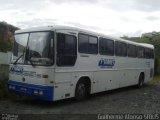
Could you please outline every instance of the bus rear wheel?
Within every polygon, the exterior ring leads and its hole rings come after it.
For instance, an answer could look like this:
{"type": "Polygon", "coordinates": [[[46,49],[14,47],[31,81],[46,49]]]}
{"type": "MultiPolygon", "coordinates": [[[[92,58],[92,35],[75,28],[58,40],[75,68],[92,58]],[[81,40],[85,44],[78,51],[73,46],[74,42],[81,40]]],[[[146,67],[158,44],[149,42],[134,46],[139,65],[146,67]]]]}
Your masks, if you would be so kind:
{"type": "Polygon", "coordinates": [[[138,88],[140,88],[144,86],[144,74],[141,73],[139,77],[138,88]]]}
{"type": "Polygon", "coordinates": [[[75,97],[77,101],[81,101],[85,99],[87,95],[87,93],[86,84],[83,82],[78,82],[76,87],[75,96],[75,97]]]}

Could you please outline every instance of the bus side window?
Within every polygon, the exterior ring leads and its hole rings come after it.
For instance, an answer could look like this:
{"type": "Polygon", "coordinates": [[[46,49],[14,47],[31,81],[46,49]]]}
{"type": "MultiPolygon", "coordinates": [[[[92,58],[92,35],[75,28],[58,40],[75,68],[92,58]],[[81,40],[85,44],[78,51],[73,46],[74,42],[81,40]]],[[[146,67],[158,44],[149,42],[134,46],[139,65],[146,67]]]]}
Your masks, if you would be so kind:
{"type": "Polygon", "coordinates": [[[151,53],[150,50],[151,49],[145,48],[145,58],[150,59],[151,58],[150,53],[151,53]]]}
{"type": "Polygon", "coordinates": [[[57,35],[57,65],[60,66],[73,66],[75,63],[77,56],[77,40],[75,36],[65,34],[59,33],[57,35]]]}
{"type": "Polygon", "coordinates": [[[114,41],[109,39],[103,38],[99,38],[99,53],[102,55],[109,55],[113,56],[114,54],[114,41]]]}
{"type": "Polygon", "coordinates": [[[154,54],[153,49],[147,48],[145,48],[145,58],[149,59],[153,59],[154,58],[154,54]]]}
{"type": "Polygon", "coordinates": [[[128,57],[137,57],[137,49],[135,45],[128,44],[128,51],[127,49],[128,53],[128,57]]]}
{"type": "Polygon", "coordinates": [[[155,50],[151,49],[151,54],[150,52],[151,56],[151,59],[154,59],[154,51],[155,50]]]}
{"type": "Polygon", "coordinates": [[[153,49],[148,49],[148,57],[149,59],[153,59],[154,57],[154,53],[153,49]]]}
{"type": "Polygon", "coordinates": [[[145,57],[145,53],[144,48],[139,46],[138,49],[137,55],[138,53],[137,57],[138,55],[138,58],[144,58],[145,57]]]}
{"type": "Polygon", "coordinates": [[[116,41],[115,44],[115,54],[116,56],[120,56],[124,57],[127,56],[127,44],[122,42],[116,41]]]}
{"type": "Polygon", "coordinates": [[[93,54],[97,54],[98,52],[98,38],[97,37],[84,34],[80,33],[78,37],[79,39],[78,49],[80,53],[93,54]]]}

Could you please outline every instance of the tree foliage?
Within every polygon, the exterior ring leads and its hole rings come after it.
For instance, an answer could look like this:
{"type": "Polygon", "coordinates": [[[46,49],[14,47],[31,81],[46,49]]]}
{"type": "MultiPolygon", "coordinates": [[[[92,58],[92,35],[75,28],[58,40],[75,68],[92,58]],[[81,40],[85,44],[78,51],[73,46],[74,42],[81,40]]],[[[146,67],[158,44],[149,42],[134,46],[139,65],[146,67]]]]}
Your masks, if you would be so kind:
{"type": "Polygon", "coordinates": [[[4,52],[11,51],[12,47],[13,38],[15,37],[13,37],[15,30],[20,29],[12,25],[8,24],[5,22],[0,22],[0,52],[4,52]]]}
{"type": "Polygon", "coordinates": [[[5,42],[2,40],[0,40],[0,52],[5,52],[13,50],[12,49],[12,41],[6,42],[5,42]]]}

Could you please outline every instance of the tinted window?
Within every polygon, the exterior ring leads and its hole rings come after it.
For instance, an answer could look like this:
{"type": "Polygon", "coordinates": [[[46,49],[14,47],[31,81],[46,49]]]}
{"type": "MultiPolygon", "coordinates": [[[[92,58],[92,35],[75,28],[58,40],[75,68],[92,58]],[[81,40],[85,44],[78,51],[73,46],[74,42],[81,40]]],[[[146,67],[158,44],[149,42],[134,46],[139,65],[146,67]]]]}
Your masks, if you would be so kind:
{"type": "Polygon", "coordinates": [[[127,44],[122,42],[116,41],[115,44],[115,55],[118,56],[127,56],[127,44]]]}
{"type": "Polygon", "coordinates": [[[145,49],[145,58],[148,58],[149,60],[150,56],[150,49],[146,48],[145,49]]]}
{"type": "Polygon", "coordinates": [[[127,53],[128,51],[128,57],[137,57],[136,46],[134,45],[128,44],[128,48],[127,53]]]}
{"type": "Polygon", "coordinates": [[[151,58],[154,58],[154,50],[151,49],[151,58]]]}
{"type": "Polygon", "coordinates": [[[154,54],[152,49],[146,48],[145,49],[145,57],[148,59],[154,58],[154,54]]]}
{"type": "Polygon", "coordinates": [[[106,39],[104,38],[100,38],[99,41],[99,53],[102,55],[114,55],[114,41],[112,40],[106,39]]]}
{"type": "Polygon", "coordinates": [[[96,54],[98,53],[98,41],[97,37],[95,37],[83,34],[79,34],[79,52],[81,53],[96,54]]]}
{"type": "Polygon", "coordinates": [[[140,58],[144,58],[145,57],[144,54],[144,48],[142,47],[138,47],[137,56],[140,58]]]}
{"type": "Polygon", "coordinates": [[[57,65],[60,66],[73,66],[75,63],[77,56],[77,41],[75,36],[68,35],[60,33],[58,33],[57,36],[57,65]]]}

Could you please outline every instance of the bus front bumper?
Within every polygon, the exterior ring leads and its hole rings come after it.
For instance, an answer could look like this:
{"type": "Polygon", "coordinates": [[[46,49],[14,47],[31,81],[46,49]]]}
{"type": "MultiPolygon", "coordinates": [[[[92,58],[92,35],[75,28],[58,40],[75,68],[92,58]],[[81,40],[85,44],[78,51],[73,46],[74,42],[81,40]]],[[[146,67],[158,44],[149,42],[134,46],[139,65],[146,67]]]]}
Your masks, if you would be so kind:
{"type": "Polygon", "coordinates": [[[8,82],[8,88],[11,93],[19,93],[23,95],[28,95],[37,99],[45,100],[49,101],[53,101],[53,95],[54,87],[50,86],[46,86],[36,85],[25,83],[17,82],[10,80],[8,82]]]}

